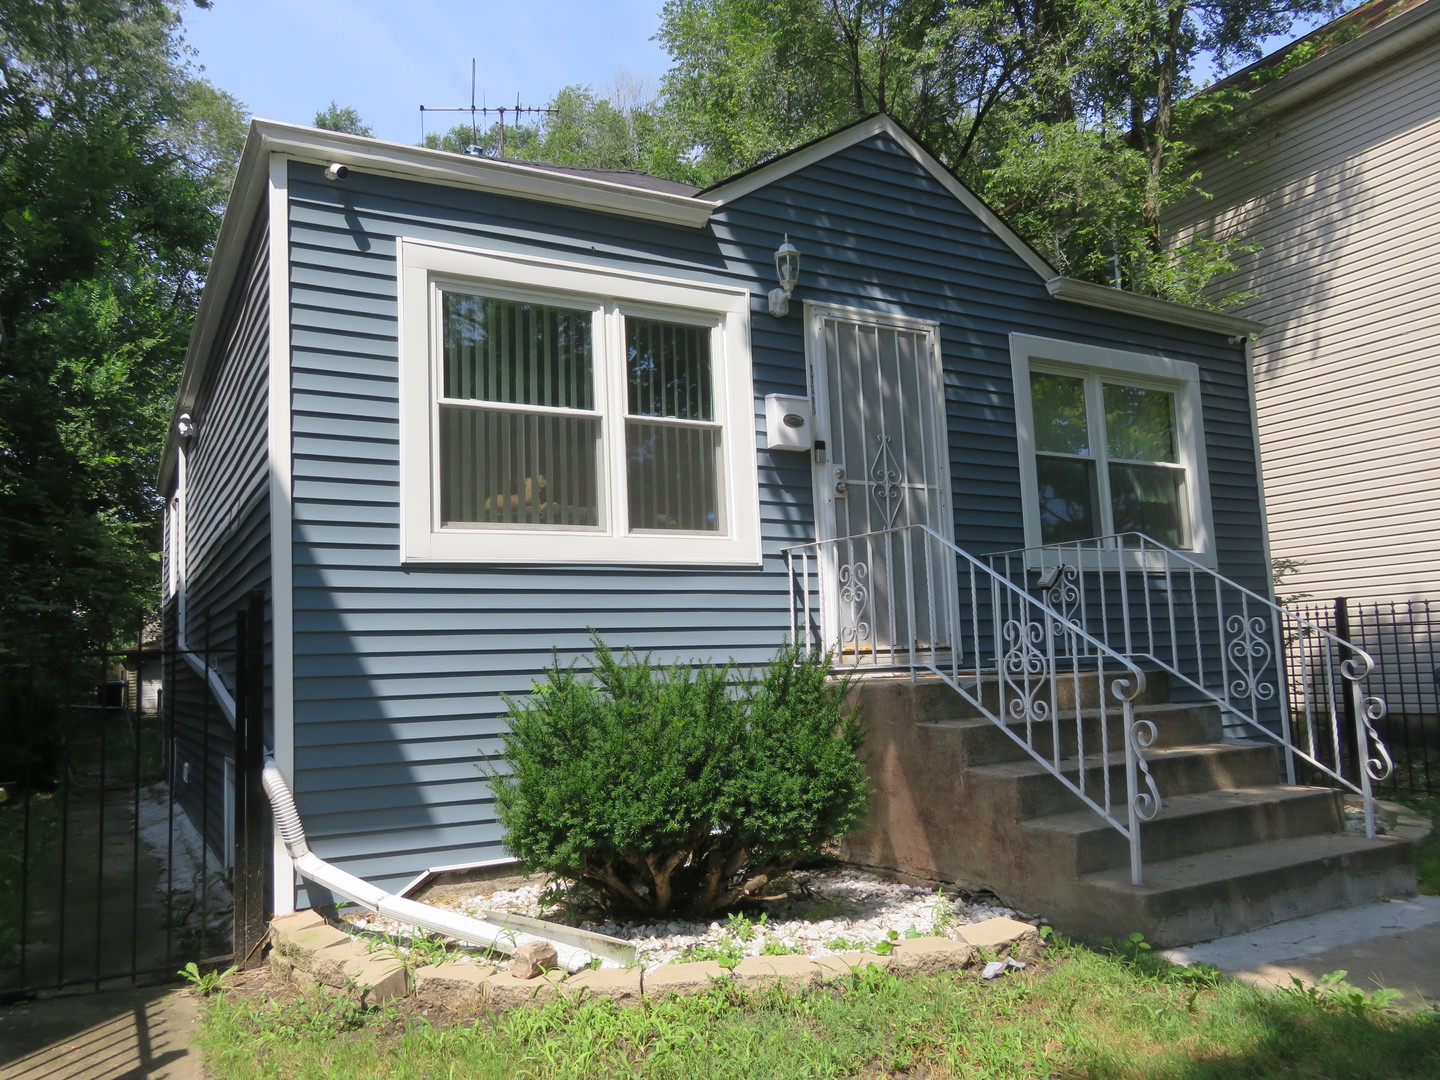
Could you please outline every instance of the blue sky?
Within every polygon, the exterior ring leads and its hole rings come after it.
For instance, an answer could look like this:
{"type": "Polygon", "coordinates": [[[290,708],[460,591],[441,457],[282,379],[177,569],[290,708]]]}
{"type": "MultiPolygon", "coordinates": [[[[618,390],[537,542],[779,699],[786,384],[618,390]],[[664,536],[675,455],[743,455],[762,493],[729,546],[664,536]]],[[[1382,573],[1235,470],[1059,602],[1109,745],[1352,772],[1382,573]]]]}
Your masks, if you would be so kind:
{"type": "MultiPolygon", "coordinates": [[[[331,100],[356,108],[381,139],[412,143],[420,136],[420,107],[469,105],[471,58],[477,65],[476,104],[503,105],[544,105],[560,87],[579,82],[604,93],[618,74],[658,83],[669,59],[654,40],[663,0],[410,0],[215,0],[212,10],[188,9],[184,16],[187,39],[210,81],[240,99],[254,116],[307,124],[331,100]]],[[[426,116],[427,130],[444,130],[461,118],[456,113],[426,116]]]]}
{"type": "MultiPolygon", "coordinates": [[[[618,77],[630,77],[656,87],[669,59],[654,37],[663,0],[333,0],[215,0],[212,10],[185,9],[186,37],[210,80],[242,101],[254,116],[306,124],[332,100],[355,108],[380,138],[414,144],[422,133],[419,106],[466,106],[470,100],[471,59],[477,61],[476,104],[539,106],[568,84],[583,84],[605,94],[618,77]]],[[[452,113],[426,116],[426,131],[446,130],[465,116],[452,113]]],[[[1309,27],[1266,43],[1268,52],[1309,27]]]]}

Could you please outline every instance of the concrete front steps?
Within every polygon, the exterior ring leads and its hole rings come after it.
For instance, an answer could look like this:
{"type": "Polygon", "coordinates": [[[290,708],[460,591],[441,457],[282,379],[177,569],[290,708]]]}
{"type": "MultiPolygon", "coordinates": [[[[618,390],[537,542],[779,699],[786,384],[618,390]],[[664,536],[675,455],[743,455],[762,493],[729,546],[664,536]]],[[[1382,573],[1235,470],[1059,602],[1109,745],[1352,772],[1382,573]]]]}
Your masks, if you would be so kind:
{"type": "MultiPolygon", "coordinates": [[[[1144,753],[1163,801],[1161,811],[1141,828],[1145,885],[1130,884],[1128,840],[941,680],[865,678],[855,691],[868,731],[864,753],[876,792],[867,825],[847,840],[847,855],[857,863],[993,891],[1009,904],[1046,917],[1063,932],[1092,942],[1140,931],[1154,945],[1179,945],[1243,932],[1276,922],[1416,891],[1409,841],[1397,836],[1366,837],[1345,831],[1341,794],[1333,789],[1279,784],[1279,756],[1274,746],[1221,742],[1219,714],[1213,707],[1169,704],[1164,674],[1151,674],[1135,713],[1156,725],[1157,742],[1144,753]]],[[[1098,678],[1079,684],[1067,681],[1058,686],[1063,716],[1078,692],[1087,716],[1080,732],[1061,724],[1058,753],[1061,772],[1125,822],[1122,712],[1110,697],[1102,718],[1098,678]],[[1087,765],[1081,770],[1076,751],[1083,742],[1087,765]]],[[[1042,754],[1054,758],[1053,730],[1037,724],[1031,734],[1042,754]]]]}

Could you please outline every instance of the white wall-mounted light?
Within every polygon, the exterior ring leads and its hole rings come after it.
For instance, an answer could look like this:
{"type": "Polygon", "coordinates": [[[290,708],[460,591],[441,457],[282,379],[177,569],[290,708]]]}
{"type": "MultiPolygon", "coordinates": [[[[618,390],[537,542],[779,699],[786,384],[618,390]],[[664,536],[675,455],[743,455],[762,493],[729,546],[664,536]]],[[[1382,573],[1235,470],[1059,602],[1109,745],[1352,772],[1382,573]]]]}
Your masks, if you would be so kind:
{"type": "Polygon", "coordinates": [[[327,179],[333,181],[344,180],[348,175],[349,170],[347,166],[341,163],[331,163],[326,168],[324,174],[327,179]]]}
{"type": "Polygon", "coordinates": [[[787,233],[781,246],[774,254],[777,277],[780,287],[769,292],[769,311],[772,316],[783,317],[787,315],[789,300],[798,280],[801,258],[800,252],[790,243],[787,233]]]}
{"type": "Polygon", "coordinates": [[[195,422],[189,413],[183,413],[176,419],[176,427],[177,433],[181,438],[186,439],[192,438],[196,432],[195,422]]]}

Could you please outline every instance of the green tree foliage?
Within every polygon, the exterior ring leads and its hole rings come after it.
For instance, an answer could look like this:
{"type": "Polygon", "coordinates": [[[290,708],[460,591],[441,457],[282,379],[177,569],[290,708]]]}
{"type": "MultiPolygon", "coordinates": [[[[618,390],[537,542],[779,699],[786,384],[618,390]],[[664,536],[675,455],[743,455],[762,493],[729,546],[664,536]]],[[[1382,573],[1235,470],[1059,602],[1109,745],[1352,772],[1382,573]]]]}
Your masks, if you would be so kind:
{"type": "Polygon", "coordinates": [[[497,120],[480,129],[464,122],[441,134],[429,134],[424,141],[424,146],[508,159],[597,169],[636,170],[683,181],[691,179],[694,173],[686,158],[687,142],[653,96],[634,84],[620,84],[602,98],[587,86],[570,85],[558,92],[542,114],[522,114],[522,123],[508,117],[503,127],[497,120]]]}
{"type": "Polygon", "coordinates": [[[508,849],[531,868],[593,884],[616,911],[657,915],[676,909],[708,914],[756,894],[803,856],[853,828],[863,814],[869,789],[856,751],[861,739],[860,723],[844,707],[847,687],[830,679],[826,658],[804,659],[795,648],[782,649],[757,681],[745,681],[729,666],[656,670],[629,652],[617,657],[597,640],[593,681],[557,664],[528,700],[510,702],[511,726],[503,741],[510,774],[493,777],[493,790],[508,849]]]}
{"type": "Polygon", "coordinates": [[[188,73],[179,39],[179,5],[161,0],[0,0],[0,373],[0,650],[81,648],[110,643],[121,630],[132,631],[155,589],[158,503],[153,476],[207,254],[244,130],[237,102],[188,73]]]}
{"type": "Polygon", "coordinates": [[[349,106],[340,106],[332,99],[327,107],[317,112],[313,120],[313,125],[318,128],[342,132],[365,137],[374,137],[373,128],[364,122],[356,109],[349,106]]]}
{"type": "Polygon", "coordinates": [[[1201,290],[1243,247],[1243,241],[1167,243],[1161,224],[1163,208],[1198,190],[1200,179],[1189,165],[1191,133],[1234,105],[1223,95],[1194,95],[1201,73],[1254,57],[1267,37],[1288,31],[1300,19],[1342,9],[1346,0],[971,0],[667,0],[659,37],[675,61],[663,88],[675,121],[698,152],[697,173],[712,181],[874,111],[888,111],[922,138],[962,179],[1004,212],[1025,238],[1064,273],[1187,302],[1206,302],[1201,290]]]}

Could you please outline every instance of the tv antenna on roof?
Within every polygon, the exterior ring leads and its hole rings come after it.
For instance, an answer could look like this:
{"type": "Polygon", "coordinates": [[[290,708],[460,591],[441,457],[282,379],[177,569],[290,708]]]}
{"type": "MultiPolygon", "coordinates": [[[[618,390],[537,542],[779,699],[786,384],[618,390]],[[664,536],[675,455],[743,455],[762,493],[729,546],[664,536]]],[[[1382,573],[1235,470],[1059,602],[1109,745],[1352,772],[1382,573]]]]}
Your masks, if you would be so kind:
{"type": "Polygon", "coordinates": [[[476,105],[476,62],[472,57],[471,102],[469,106],[447,107],[419,106],[421,117],[421,143],[426,138],[425,117],[426,112],[466,112],[470,113],[471,141],[465,152],[478,156],[484,153],[479,142],[477,116],[495,114],[499,115],[499,142],[494,154],[496,158],[503,158],[506,127],[506,113],[511,114],[517,124],[522,115],[539,114],[556,114],[558,109],[520,106],[518,96],[516,106],[486,107],[476,105]]]}

